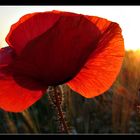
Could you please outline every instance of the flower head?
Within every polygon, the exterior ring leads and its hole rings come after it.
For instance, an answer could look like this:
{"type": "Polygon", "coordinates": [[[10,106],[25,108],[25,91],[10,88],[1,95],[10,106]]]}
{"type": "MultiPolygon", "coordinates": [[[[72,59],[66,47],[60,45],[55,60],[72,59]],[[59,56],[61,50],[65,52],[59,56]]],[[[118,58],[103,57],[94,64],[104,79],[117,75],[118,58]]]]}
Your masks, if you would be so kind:
{"type": "Polygon", "coordinates": [[[49,12],[40,12],[28,14],[20,18],[19,21],[12,25],[10,31],[7,36],[6,40],[9,46],[4,48],[0,49],[0,108],[1,108],[7,111],[18,112],[22,111],[30,106],[38,100],[44,94],[42,91],[46,90],[48,86],[54,86],[66,83],[70,88],[87,98],[91,98],[99,95],[106,91],[113,83],[119,73],[124,55],[124,43],[120,28],[118,24],[99,17],[83,15],[74,13],[55,11],[49,12]]]}

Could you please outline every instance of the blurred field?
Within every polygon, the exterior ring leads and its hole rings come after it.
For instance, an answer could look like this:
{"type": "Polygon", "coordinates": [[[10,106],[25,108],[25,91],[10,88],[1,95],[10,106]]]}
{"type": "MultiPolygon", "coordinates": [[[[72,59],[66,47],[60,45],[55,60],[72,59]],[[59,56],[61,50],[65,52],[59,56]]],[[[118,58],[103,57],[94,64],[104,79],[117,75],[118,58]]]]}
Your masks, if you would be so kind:
{"type": "MultiPolygon", "coordinates": [[[[64,85],[64,89],[65,93],[64,98],[64,104],[63,109],[72,134],[87,133],[97,134],[108,133],[140,133],[140,93],[138,92],[140,88],[140,51],[127,51],[126,54],[121,71],[117,79],[114,83],[112,87],[104,94],[95,98],[91,99],[87,99],[72,91],[68,87],[64,85]]],[[[15,113],[8,113],[0,110],[0,133],[43,133],[47,134],[51,133],[58,133],[57,120],[56,115],[51,105],[48,101],[48,95],[46,94],[43,98],[27,110],[21,113],[13,114],[15,113]]]]}

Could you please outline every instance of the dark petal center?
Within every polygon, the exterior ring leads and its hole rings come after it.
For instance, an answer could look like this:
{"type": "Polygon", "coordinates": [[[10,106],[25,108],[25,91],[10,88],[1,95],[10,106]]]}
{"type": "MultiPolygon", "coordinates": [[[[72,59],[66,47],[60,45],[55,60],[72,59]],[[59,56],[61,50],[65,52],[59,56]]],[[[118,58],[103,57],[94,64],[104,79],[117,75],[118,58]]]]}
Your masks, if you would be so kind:
{"type": "MultiPolygon", "coordinates": [[[[24,50],[21,53],[21,54],[16,60],[13,66],[14,74],[15,79],[18,83],[19,81],[17,77],[20,76],[27,76],[27,77],[35,79],[39,81],[44,85],[50,86],[51,85],[55,85],[62,84],[72,79],[81,69],[84,65],[88,59],[89,55],[96,49],[97,45],[96,45],[98,41],[100,36],[100,32],[98,28],[92,23],[81,15],[76,15],[78,16],[63,16],[57,21],[53,27],[36,38],[28,43],[24,50]]],[[[22,84],[21,81],[19,84],[23,85],[22,84]]],[[[42,25],[42,29],[44,25],[42,25]]]]}

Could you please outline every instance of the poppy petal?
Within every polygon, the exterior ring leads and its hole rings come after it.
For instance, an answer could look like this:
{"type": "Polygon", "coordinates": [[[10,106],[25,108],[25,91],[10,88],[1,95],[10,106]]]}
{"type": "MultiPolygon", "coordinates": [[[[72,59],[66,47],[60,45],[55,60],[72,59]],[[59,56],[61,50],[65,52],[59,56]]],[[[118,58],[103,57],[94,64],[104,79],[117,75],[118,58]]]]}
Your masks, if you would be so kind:
{"type": "Polygon", "coordinates": [[[29,90],[18,85],[13,78],[8,76],[3,73],[0,73],[0,108],[1,108],[6,111],[15,112],[21,112],[29,107],[33,104],[39,99],[41,98],[43,94],[41,90],[29,90]]]}
{"type": "MultiPolygon", "coordinates": [[[[102,33],[108,28],[111,22],[112,21],[110,21],[106,19],[95,16],[83,15],[83,16],[89,20],[97,26],[101,32],[102,33]]],[[[56,14],[68,16],[74,16],[79,15],[71,12],[67,12],[55,10],[51,11],[56,14]]]]}
{"type": "Polygon", "coordinates": [[[7,36],[6,38],[6,42],[8,43],[10,47],[14,48],[17,54],[19,55],[24,48],[27,44],[30,41],[34,39],[38,36],[42,34],[48,30],[58,21],[60,15],[49,12],[45,12],[45,14],[40,12],[37,12],[35,13],[25,15],[19,19],[19,21],[11,26],[10,31],[7,36]]]}
{"type": "Polygon", "coordinates": [[[26,89],[17,84],[15,80],[13,78],[10,72],[10,66],[13,61],[14,56],[14,52],[13,51],[10,47],[0,48],[0,108],[1,108],[7,111],[14,112],[20,112],[32,105],[35,101],[36,102],[43,94],[40,89],[44,89],[43,88],[39,88],[39,84],[36,82],[29,79],[21,78],[23,77],[18,77],[18,78],[21,82],[26,83],[31,86],[34,87],[32,86],[36,87],[36,91],[35,88],[32,90],[26,89]],[[37,88],[38,86],[38,90],[37,88]]]}
{"type": "Polygon", "coordinates": [[[110,23],[108,26],[107,20],[103,19],[103,24],[101,24],[102,19],[100,17],[96,22],[96,26],[97,24],[100,29],[102,29],[102,35],[97,47],[97,48],[91,55],[88,61],[77,75],[77,76],[67,83],[67,85],[75,91],[79,93],[83,96],[87,98],[91,98],[99,95],[103,93],[108,89],[109,89],[115,80],[120,70],[122,63],[125,51],[124,50],[124,41],[121,33],[121,29],[117,23],[113,23],[109,22],[110,23]],[[98,21],[100,22],[98,25],[98,21]]]}
{"type": "Polygon", "coordinates": [[[13,49],[12,49],[9,47],[3,47],[5,48],[0,48],[0,68],[5,67],[12,63],[15,55],[13,49]]]}
{"type": "Polygon", "coordinates": [[[112,22],[106,19],[95,16],[91,16],[85,15],[85,17],[97,26],[101,32],[102,33],[106,31],[110,25],[111,23],[112,22]]]}
{"type": "MultiPolygon", "coordinates": [[[[99,30],[95,25],[82,15],[78,14],[72,14],[74,15],[70,16],[61,15],[59,19],[53,27],[46,32],[42,33],[44,34],[39,35],[34,39],[30,41],[29,41],[13,64],[13,74],[16,81],[18,84],[17,76],[21,75],[39,80],[43,84],[48,86],[62,84],[72,79],[80,70],[83,66],[87,60],[92,51],[96,49],[97,45],[96,45],[100,36],[100,32],[99,30]]],[[[15,32],[14,31],[13,35],[16,34],[15,36],[21,36],[15,32]]],[[[37,27],[35,22],[35,24],[32,28],[32,30],[37,27]]],[[[34,21],[37,21],[35,16],[33,17],[34,21]]],[[[48,15],[49,14],[44,12],[44,19],[46,14],[48,15]]],[[[39,15],[42,17],[43,12],[39,15]]],[[[57,15],[59,14],[57,14],[51,13],[50,17],[52,14],[57,15]]],[[[28,25],[30,28],[30,23],[29,21],[28,25]]],[[[42,28],[47,28],[43,26],[42,26],[42,28]]],[[[20,85],[23,83],[19,83],[20,85]]]]}

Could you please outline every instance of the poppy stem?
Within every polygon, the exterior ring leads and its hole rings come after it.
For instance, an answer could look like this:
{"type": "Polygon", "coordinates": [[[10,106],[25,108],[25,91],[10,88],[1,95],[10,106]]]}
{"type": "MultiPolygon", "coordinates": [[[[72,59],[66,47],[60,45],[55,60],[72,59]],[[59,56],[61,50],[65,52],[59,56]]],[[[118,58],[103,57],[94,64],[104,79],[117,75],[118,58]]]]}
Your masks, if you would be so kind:
{"type": "Polygon", "coordinates": [[[62,109],[62,105],[63,99],[62,100],[63,96],[63,92],[60,86],[53,86],[53,92],[51,92],[50,96],[51,100],[55,106],[57,110],[58,114],[57,112],[59,122],[60,122],[61,127],[61,131],[64,133],[69,133],[69,130],[66,122],[65,119],[62,109]]]}
{"type": "MultiPolygon", "coordinates": [[[[69,133],[67,124],[64,118],[64,117],[61,105],[57,92],[57,88],[55,86],[54,89],[54,94],[56,101],[56,105],[58,112],[59,120],[61,123],[63,127],[65,133],[69,133]]],[[[59,88],[60,88],[60,87],[59,86],[59,88]]]]}

